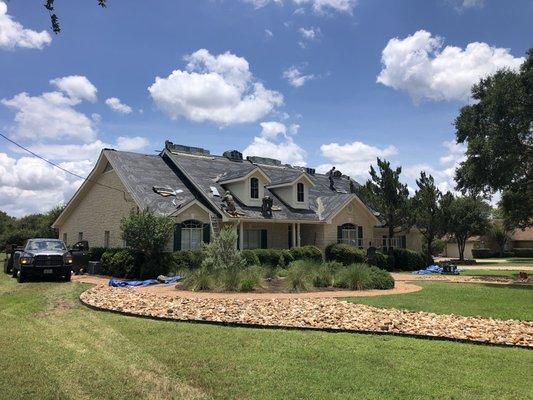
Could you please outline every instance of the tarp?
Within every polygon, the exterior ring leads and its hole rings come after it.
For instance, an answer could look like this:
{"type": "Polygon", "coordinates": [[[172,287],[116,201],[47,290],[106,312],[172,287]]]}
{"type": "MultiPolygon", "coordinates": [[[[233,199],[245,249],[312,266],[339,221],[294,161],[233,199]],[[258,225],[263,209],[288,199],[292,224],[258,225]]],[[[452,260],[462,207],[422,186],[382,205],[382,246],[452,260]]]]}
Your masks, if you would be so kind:
{"type": "Polygon", "coordinates": [[[108,285],[114,287],[125,287],[146,286],[161,283],[166,284],[170,284],[175,283],[182,279],[182,277],[178,275],[179,276],[172,276],[168,277],[163,275],[161,275],[156,278],[158,279],[138,280],[130,280],[128,281],[124,280],[110,279],[108,285]]]}
{"type": "Polygon", "coordinates": [[[443,272],[443,268],[437,265],[430,265],[424,269],[413,271],[412,274],[418,274],[422,275],[429,274],[440,274],[443,272]]]}

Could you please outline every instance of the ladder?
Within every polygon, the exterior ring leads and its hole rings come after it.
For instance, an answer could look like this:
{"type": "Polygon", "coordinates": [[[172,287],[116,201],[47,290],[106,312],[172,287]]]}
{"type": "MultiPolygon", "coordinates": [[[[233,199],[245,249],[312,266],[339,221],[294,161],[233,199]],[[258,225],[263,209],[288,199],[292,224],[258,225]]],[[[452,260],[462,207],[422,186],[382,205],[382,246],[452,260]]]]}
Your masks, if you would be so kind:
{"type": "Polygon", "coordinates": [[[212,231],[213,235],[218,235],[220,231],[220,220],[215,214],[211,213],[209,214],[211,229],[211,233],[212,231]]]}

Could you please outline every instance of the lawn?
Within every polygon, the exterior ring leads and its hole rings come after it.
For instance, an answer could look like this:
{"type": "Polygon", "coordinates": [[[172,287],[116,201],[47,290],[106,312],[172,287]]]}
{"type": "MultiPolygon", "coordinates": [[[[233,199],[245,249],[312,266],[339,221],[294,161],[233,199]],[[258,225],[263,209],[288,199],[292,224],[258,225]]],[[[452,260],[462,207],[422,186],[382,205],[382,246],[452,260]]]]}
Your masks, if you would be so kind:
{"type": "Polygon", "coordinates": [[[453,314],[469,316],[479,316],[506,319],[512,319],[533,320],[533,287],[524,285],[471,284],[465,284],[441,282],[415,282],[423,287],[422,291],[406,294],[377,297],[361,297],[347,299],[350,301],[380,307],[405,309],[419,311],[425,311],[443,314],[453,314]]]}
{"type": "Polygon", "coordinates": [[[344,399],[348,398],[369,399],[393,398],[398,399],[458,398],[501,399],[531,398],[533,386],[530,376],[533,354],[530,350],[390,336],[240,328],[149,320],[90,310],[79,303],[78,294],[89,286],[75,283],[20,283],[2,274],[0,278],[0,392],[5,399],[133,399],[137,398],[294,399],[344,399]]]}
{"type": "Polygon", "coordinates": [[[512,258],[500,259],[477,259],[476,265],[488,265],[492,266],[499,265],[513,264],[518,265],[533,265],[533,258],[523,257],[510,257],[512,258]]]}
{"type": "Polygon", "coordinates": [[[499,270],[477,269],[468,269],[460,273],[460,275],[467,276],[482,276],[503,277],[515,277],[521,270],[499,270]]]}

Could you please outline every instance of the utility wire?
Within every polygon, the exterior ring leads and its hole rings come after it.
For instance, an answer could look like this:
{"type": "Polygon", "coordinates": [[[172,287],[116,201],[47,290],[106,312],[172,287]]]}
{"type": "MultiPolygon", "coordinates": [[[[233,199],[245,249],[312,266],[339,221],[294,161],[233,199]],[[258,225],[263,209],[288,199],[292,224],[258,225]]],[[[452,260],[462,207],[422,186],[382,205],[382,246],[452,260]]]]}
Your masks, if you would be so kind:
{"type": "Polygon", "coordinates": [[[0,132],[0,136],[4,138],[4,139],[25,151],[38,158],[55,167],[84,181],[88,181],[97,185],[118,191],[126,195],[126,193],[121,189],[106,185],[101,183],[82,176],[70,171],[39,155],[25,147],[14,141],[5,135],[0,132]]]}

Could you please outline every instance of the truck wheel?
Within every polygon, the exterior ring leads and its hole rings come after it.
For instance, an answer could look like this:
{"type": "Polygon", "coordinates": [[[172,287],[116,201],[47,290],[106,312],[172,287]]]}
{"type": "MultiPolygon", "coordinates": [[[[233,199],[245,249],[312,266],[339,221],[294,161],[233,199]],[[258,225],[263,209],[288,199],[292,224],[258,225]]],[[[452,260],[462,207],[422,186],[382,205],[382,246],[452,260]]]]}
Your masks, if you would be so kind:
{"type": "Polygon", "coordinates": [[[70,272],[66,274],[64,278],[65,283],[66,282],[70,282],[71,280],[71,272],[70,272]]]}
{"type": "Polygon", "coordinates": [[[17,281],[18,283],[22,283],[25,282],[25,277],[23,273],[22,269],[17,272],[17,281]]]}

